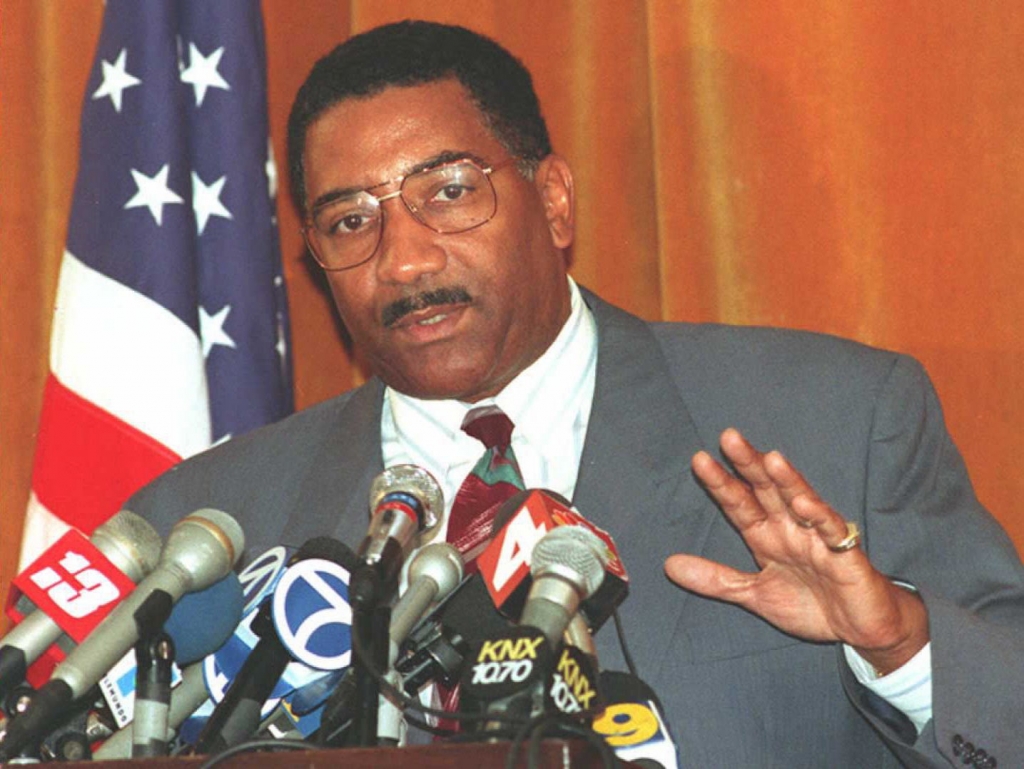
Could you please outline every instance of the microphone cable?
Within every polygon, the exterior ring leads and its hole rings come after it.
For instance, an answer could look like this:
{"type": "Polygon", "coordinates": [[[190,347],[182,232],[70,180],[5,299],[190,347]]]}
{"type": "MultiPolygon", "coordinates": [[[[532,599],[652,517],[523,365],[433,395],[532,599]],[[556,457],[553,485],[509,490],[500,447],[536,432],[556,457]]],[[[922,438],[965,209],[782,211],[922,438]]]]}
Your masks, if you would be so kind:
{"type": "Polygon", "coordinates": [[[633,677],[639,678],[636,669],[635,664],[627,644],[624,628],[617,607],[612,612],[612,616],[621,651],[628,670],[633,677]]]}

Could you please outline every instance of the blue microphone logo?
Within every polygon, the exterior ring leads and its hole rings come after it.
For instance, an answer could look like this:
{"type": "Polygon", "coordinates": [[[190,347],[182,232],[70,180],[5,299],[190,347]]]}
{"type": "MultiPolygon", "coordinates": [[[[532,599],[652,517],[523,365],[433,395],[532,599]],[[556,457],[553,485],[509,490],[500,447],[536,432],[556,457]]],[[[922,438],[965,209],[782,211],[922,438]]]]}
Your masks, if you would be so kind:
{"type": "Polygon", "coordinates": [[[351,661],[351,635],[352,613],[348,592],[349,572],[335,562],[319,559],[307,559],[292,565],[282,577],[273,595],[272,614],[275,626],[282,643],[295,659],[313,668],[321,670],[337,670],[347,667],[351,661]]]}

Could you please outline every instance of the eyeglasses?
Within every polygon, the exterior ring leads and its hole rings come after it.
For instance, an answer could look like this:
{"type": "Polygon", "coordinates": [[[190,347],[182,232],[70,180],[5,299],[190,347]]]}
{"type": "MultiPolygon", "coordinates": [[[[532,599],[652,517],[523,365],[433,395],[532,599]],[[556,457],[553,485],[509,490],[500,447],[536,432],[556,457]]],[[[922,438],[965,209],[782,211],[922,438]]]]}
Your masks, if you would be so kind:
{"type": "Polygon", "coordinates": [[[303,228],[303,235],[312,254],[324,269],[333,271],[349,269],[363,264],[374,256],[381,240],[383,229],[383,202],[398,196],[412,216],[424,226],[440,234],[462,233],[481,226],[491,220],[497,211],[497,197],[490,176],[518,159],[512,156],[491,167],[483,167],[466,158],[422,170],[323,203],[314,209],[303,228]],[[378,197],[369,190],[397,183],[399,189],[378,197]]]}

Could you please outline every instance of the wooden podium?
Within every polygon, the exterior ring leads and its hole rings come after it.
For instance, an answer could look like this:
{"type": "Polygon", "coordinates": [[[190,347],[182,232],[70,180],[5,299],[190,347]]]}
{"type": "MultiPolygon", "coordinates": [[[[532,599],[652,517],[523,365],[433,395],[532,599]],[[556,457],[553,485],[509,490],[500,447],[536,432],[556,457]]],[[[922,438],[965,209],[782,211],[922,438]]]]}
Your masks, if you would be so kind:
{"type": "MultiPolygon", "coordinates": [[[[227,767],[251,767],[270,769],[308,769],[343,766],[347,769],[378,769],[382,767],[408,767],[418,769],[438,769],[454,767],[469,767],[473,769],[504,769],[511,744],[507,740],[498,742],[458,743],[447,742],[399,748],[356,748],[298,751],[250,752],[232,757],[217,765],[227,767]]],[[[545,739],[541,745],[539,766],[555,769],[594,769],[603,766],[601,757],[595,748],[582,740],[545,739]]],[[[195,769],[207,761],[211,756],[175,757],[65,763],[67,767],[102,769],[125,769],[129,767],[144,767],[148,769],[195,769]]],[[[526,767],[529,743],[520,744],[517,767],[526,767]]]]}

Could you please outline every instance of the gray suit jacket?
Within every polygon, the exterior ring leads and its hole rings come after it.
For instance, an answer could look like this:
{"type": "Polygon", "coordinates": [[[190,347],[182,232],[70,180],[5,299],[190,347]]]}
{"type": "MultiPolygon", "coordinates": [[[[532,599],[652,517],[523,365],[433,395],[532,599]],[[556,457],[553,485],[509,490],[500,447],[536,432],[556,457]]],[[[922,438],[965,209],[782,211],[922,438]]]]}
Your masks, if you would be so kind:
{"type": "MultiPolygon", "coordinates": [[[[1000,766],[1024,766],[1024,569],[1005,533],[975,499],[961,459],[946,432],[935,393],[921,367],[910,358],[821,335],[776,330],[643,322],[585,293],[598,324],[597,386],[574,502],[584,515],[613,534],[631,578],[630,595],[620,610],[639,675],[660,695],[684,767],[871,767],[961,765],[952,748],[955,735],[996,757],[1000,766]],[[662,563],[673,552],[690,552],[751,571],[756,567],[744,543],[695,481],[688,460],[699,448],[717,452],[717,437],[726,426],[737,426],[759,447],[781,449],[838,511],[861,524],[868,553],[879,570],[918,586],[931,614],[934,718],[918,738],[907,720],[857,684],[835,645],[803,643],[736,607],[698,597],[673,586],[663,574],[662,563]]],[[[380,424],[383,384],[374,378],[364,386],[182,463],[133,497],[127,506],[155,521],[162,534],[192,509],[211,505],[236,515],[246,532],[250,556],[279,543],[298,545],[314,535],[329,534],[355,546],[366,533],[369,482],[381,469],[380,424]]],[[[598,634],[599,660],[605,669],[625,669],[614,631],[598,634]]]]}

